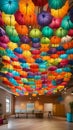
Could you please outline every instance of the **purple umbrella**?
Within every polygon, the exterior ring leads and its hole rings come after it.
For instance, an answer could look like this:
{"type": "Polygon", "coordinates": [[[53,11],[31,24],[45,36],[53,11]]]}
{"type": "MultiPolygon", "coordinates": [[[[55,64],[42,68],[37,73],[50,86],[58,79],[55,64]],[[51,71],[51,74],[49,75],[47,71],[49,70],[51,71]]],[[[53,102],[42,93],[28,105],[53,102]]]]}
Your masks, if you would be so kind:
{"type": "Polygon", "coordinates": [[[40,47],[40,43],[32,43],[32,47],[35,48],[39,48],[40,47]]]}
{"type": "Polygon", "coordinates": [[[5,34],[4,28],[3,30],[0,26],[0,36],[6,35],[5,34]]]}
{"type": "Polygon", "coordinates": [[[7,44],[0,42],[0,47],[3,47],[5,50],[7,48],[7,44]]]}
{"type": "Polygon", "coordinates": [[[52,18],[51,14],[45,11],[44,11],[39,14],[38,15],[38,19],[37,17],[38,21],[38,24],[41,26],[47,26],[51,23],[52,19],[52,18]]]}
{"type": "Polygon", "coordinates": [[[52,48],[46,53],[51,54],[55,54],[57,52],[56,48],[52,48]]]}
{"type": "Polygon", "coordinates": [[[30,38],[27,36],[22,36],[20,40],[21,40],[22,43],[29,43],[30,42],[30,38]]]}
{"type": "Polygon", "coordinates": [[[0,37],[0,42],[7,43],[9,42],[9,38],[5,35],[0,37]]]}

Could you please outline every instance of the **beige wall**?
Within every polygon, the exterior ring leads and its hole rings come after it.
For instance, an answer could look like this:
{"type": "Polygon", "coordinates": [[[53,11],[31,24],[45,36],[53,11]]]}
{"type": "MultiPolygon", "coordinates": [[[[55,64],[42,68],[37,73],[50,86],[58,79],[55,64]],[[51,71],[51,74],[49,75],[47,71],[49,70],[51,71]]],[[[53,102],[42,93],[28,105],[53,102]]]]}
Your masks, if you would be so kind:
{"type": "Polygon", "coordinates": [[[59,96],[39,96],[39,100],[37,96],[35,97],[31,97],[31,101],[30,98],[30,96],[25,96],[19,97],[21,96],[15,98],[15,110],[26,110],[26,104],[32,102],[30,103],[34,103],[35,107],[35,110],[44,110],[44,103],[54,103],[52,104],[58,103],[57,98],[59,96]]]}
{"type": "Polygon", "coordinates": [[[67,112],[65,113],[70,112],[69,102],[73,101],[73,95],[71,93],[73,90],[73,86],[72,88],[67,90],[63,95],[63,97],[64,99],[61,103],[65,105],[65,112],[67,112]]]}
{"type": "Polygon", "coordinates": [[[10,97],[11,101],[11,113],[7,113],[9,114],[13,114],[14,110],[14,99],[13,95],[1,89],[0,90],[0,103],[2,104],[2,108],[3,114],[6,114],[6,96],[10,97]]]}

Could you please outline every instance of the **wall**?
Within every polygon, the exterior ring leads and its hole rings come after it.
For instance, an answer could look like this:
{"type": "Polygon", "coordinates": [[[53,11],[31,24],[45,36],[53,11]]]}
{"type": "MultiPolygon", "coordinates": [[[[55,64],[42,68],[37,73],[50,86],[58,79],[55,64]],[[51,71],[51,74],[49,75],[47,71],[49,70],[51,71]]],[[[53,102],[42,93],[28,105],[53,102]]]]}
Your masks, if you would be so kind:
{"type": "Polygon", "coordinates": [[[73,95],[70,93],[73,91],[73,87],[70,89],[69,89],[62,94],[62,95],[64,99],[61,103],[65,105],[65,110],[66,114],[68,112],[70,112],[69,102],[73,101],[73,95]]]}
{"type": "Polygon", "coordinates": [[[56,95],[52,96],[48,96],[44,95],[46,96],[32,97],[28,96],[24,96],[20,97],[20,96],[15,98],[15,110],[26,110],[26,104],[31,102],[32,103],[36,104],[35,105],[35,110],[44,110],[44,103],[53,103],[54,104],[59,102],[57,100],[58,96],[57,95],[55,96],[56,95]]]}
{"type": "Polygon", "coordinates": [[[6,96],[10,97],[11,101],[11,113],[8,114],[13,114],[14,112],[14,99],[13,95],[1,89],[0,90],[0,103],[2,104],[2,108],[3,114],[6,114],[6,96]]]}

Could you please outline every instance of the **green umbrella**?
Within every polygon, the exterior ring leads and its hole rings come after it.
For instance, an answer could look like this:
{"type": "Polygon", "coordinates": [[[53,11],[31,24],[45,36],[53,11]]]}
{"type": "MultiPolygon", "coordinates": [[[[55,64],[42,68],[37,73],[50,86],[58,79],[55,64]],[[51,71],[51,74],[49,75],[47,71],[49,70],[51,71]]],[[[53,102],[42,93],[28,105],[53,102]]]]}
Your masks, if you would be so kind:
{"type": "Polygon", "coordinates": [[[50,42],[49,38],[46,37],[42,37],[41,42],[43,44],[49,44],[50,42]]]}
{"type": "Polygon", "coordinates": [[[20,41],[20,40],[19,36],[10,36],[9,38],[12,42],[17,43],[21,42],[20,41]]]}
{"type": "Polygon", "coordinates": [[[66,1],[67,0],[48,0],[49,6],[54,9],[59,9],[63,7],[61,6],[65,6],[64,5],[66,1]]]}
{"type": "Polygon", "coordinates": [[[62,27],[61,27],[57,29],[55,34],[57,34],[55,35],[61,38],[67,35],[68,31],[63,29],[62,27]]]}
{"type": "Polygon", "coordinates": [[[69,16],[65,16],[62,21],[61,26],[63,28],[67,30],[71,29],[72,27],[73,29],[73,23],[71,21],[69,16]]]}
{"type": "Polygon", "coordinates": [[[6,32],[8,36],[18,36],[18,35],[17,31],[16,31],[14,26],[6,26],[6,32]]]}
{"type": "Polygon", "coordinates": [[[18,7],[18,1],[16,0],[0,0],[0,9],[7,14],[13,14],[17,11],[18,7]]]}
{"type": "Polygon", "coordinates": [[[40,38],[42,34],[40,30],[38,29],[33,29],[29,32],[31,33],[29,34],[31,38],[40,38]]]}
{"type": "Polygon", "coordinates": [[[6,55],[6,54],[5,50],[0,50],[0,55],[2,56],[6,55]]]}
{"type": "Polygon", "coordinates": [[[53,36],[54,32],[50,27],[47,26],[43,27],[42,32],[42,33],[45,37],[49,37],[53,36]]]}

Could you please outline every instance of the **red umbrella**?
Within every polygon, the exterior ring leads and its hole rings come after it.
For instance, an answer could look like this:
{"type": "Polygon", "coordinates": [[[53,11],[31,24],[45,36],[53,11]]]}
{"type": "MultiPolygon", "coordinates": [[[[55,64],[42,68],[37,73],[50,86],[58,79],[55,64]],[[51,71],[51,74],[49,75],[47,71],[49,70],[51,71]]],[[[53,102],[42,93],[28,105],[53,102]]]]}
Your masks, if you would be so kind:
{"type": "Polygon", "coordinates": [[[25,24],[25,18],[24,14],[23,14],[19,11],[18,10],[15,14],[15,20],[16,20],[18,24],[23,25],[25,24]]]}
{"type": "Polygon", "coordinates": [[[62,19],[60,18],[53,18],[51,24],[48,26],[54,29],[59,28],[61,24],[62,19]]]}
{"type": "Polygon", "coordinates": [[[73,29],[70,29],[68,33],[69,36],[73,37],[73,29]]]}
{"type": "Polygon", "coordinates": [[[45,3],[46,5],[48,1],[46,0],[32,0],[36,7],[37,6],[41,6],[41,7],[45,5],[45,3]]]}
{"type": "Polygon", "coordinates": [[[4,43],[8,43],[10,41],[8,37],[5,35],[0,37],[0,42],[4,43]]]}

